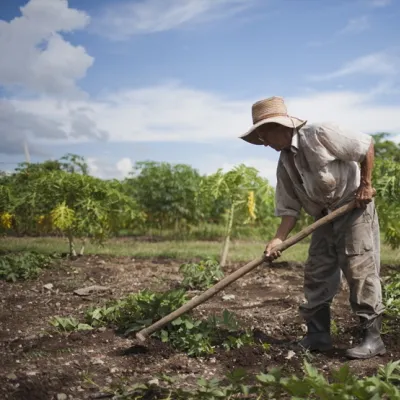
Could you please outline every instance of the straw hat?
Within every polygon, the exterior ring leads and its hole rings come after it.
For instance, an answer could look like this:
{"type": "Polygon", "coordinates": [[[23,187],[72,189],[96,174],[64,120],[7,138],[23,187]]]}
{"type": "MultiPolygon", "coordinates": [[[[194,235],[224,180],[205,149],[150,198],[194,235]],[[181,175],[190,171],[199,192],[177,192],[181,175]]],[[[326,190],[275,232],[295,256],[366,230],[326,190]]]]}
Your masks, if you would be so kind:
{"type": "Polygon", "coordinates": [[[256,130],[259,126],[269,123],[277,123],[290,128],[301,128],[307,121],[302,120],[288,115],[286,106],[283,98],[274,96],[269,98],[258,101],[252,105],[252,112],[253,126],[244,134],[238,137],[252,144],[261,145],[264,143],[259,140],[256,130]]]}

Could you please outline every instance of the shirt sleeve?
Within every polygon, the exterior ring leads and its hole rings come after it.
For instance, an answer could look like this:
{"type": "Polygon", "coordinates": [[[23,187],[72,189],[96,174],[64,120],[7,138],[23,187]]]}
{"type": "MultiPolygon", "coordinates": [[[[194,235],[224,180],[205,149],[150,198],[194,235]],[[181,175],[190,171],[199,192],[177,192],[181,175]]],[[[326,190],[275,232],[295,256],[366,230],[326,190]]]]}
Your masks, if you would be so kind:
{"type": "Polygon", "coordinates": [[[334,124],[324,124],[318,128],[318,139],[320,142],[334,158],[344,161],[349,161],[362,162],[364,159],[369,149],[371,143],[373,139],[370,135],[355,131],[350,130],[334,124]]]}
{"type": "Polygon", "coordinates": [[[286,170],[283,165],[281,159],[278,163],[277,172],[277,184],[275,194],[275,215],[279,217],[286,216],[292,216],[298,218],[302,207],[300,202],[295,193],[293,187],[293,183],[290,178],[286,170]]]}

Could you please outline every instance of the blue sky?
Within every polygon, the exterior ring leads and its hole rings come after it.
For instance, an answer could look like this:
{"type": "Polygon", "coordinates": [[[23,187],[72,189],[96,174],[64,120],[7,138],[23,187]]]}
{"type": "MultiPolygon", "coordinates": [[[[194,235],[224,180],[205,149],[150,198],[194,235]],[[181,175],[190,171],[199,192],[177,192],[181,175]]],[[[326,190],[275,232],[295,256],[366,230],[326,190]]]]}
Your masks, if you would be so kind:
{"type": "Polygon", "coordinates": [[[32,162],[61,156],[68,152],[86,156],[93,174],[104,178],[126,176],[136,161],[151,160],[188,163],[203,173],[211,173],[221,167],[226,170],[239,163],[255,166],[274,185],[277,154],[273,149],[250,145],[237,138],[251,126],[251,105],[257,100],[271,96],[284,96],[290,114],[312,122],[332,121],[368,133],[383,131],[393,133],[395,141],[400,139],[400,31],[398,27],[400,4],[398,0],[129,0],[122,1],[88,0],[2,0],[0,6],[0,49],[2,56],[0,67],[0,151],[3,169],[11,170],[24,158],[24,143],[28,144],[32,162]]]}

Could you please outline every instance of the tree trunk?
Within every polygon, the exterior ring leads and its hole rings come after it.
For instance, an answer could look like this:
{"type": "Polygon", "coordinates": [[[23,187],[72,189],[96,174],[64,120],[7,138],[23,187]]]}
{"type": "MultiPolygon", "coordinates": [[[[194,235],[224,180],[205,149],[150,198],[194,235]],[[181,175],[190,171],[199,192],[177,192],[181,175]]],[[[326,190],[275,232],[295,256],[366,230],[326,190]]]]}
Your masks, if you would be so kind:
{"type": "Polygon", "coordinates": [[[229,211],[228,221],[225,240],[224,243],[220,264],[223,268],[225,266],[228,254],[230,241],[230,237],[233,224],[234,212],[235,207],[233,203],[229,211]]]}
{"type": "Polygon", "coordinates": [[[83,256],[85,247],[86,240],[85,237],[82,241],[81,249],[80,250],[79,255],[82,256],[83,256]]]}
{"type": "Polygon", "coordinates": [[[75,248],[73,240],[73,236],[71,232],[69,232],[68,235],[69,246],[70,252],[70,256],[76,257],[76,254],[75,248]]]}
{"type": "Polygon", "coordinates": [[[179,231],[179,222],[178,218],[175,219],[174,228],[174,232],[176,235],[179,231]]]}

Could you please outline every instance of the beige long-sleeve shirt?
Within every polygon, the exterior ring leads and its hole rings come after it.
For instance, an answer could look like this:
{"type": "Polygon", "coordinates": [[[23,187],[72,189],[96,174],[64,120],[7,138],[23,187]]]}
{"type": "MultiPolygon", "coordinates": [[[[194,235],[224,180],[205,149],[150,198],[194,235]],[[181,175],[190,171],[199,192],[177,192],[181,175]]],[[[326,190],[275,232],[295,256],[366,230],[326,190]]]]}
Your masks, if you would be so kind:
{"type": "Polygon", "coordinates": [[[354,197],[360,183],[360,169],[358,164],[364,160],[372,140],[370,135],[349,130],[331,123],[317,125],[307,124],[295,132],[292,139],[291,149],[282,151],[278,162],[277,173],[276,202],[275,216],[291,216],[298,217],[302,207],[308,214],[319,217],[323,209],[334,209],[344,204],[354,197]]]}

